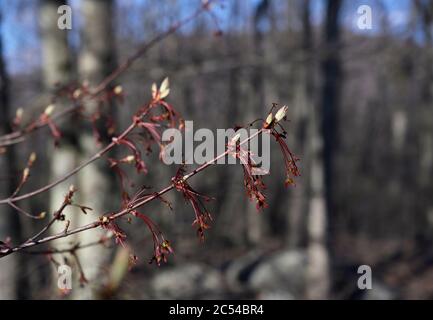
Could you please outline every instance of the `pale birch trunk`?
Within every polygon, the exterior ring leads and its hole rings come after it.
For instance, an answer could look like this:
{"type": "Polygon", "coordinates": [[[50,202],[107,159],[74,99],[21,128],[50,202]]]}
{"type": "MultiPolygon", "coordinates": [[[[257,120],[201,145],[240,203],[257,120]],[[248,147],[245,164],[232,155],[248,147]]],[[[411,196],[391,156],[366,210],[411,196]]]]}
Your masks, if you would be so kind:
{"type": "MultiPolygon", "coordinates": [[[[89,82],[90,87],[94,87],[113,70],[114,62],[114,52],[113,9],[114,3],[110,0],[103,1],[99,0],[83,0],[81,10],[84,21],[82,32],[82,47],[79,57],[79,72],[81,80],[89,82]]],[[[102,160],[87,167],[78,175],[79,201],[93,208],[93,214],[80,215],[80,224],[85,224],[94,221],[96,214],[101,215],[112,207],[113,198],[121,200],[117,194],[113,194],[113,176],[109,175],[106,164],[102,160]]],[[[83,267],[84,274],[93,285],[98,285],[103,265],[107,263],[109,251],[105,250],[100,247],[93,247],[78,253],[83,267]]],[[[79,141],[83,156],[82,161],[97,150],[96,142],[91,131],[87,130],[80,135],[79,141]]],[[[79,234],[79,241],[83,243],[99,239],[102,234],[103,230],[93,230],[95,231],[79,234]]],[[[86,286],[74,296],[78,298],[95,298],[95,294],[91,290],[90,286],[86,286]]],[[[85,111],[90,113],[95,111],[96,103],[87,103],[85,111]]],[[[106,110],[110,113],[114,110],[106,110]]]]}
{"type": "Polygon", "coordinates": [[[308,247],[307,252],[308,258],[306,292],[307,299],[324,299],[328,297],[330,286],[329,271],[329,258],[326,243],[327,215],[325,195],[324,174],[324,169],[322,156],[323,152],[323,139],[319,132],[319,127],[317,119],[317,110],[312,110],[309,126],[309,155],[311,156],[310,189],[310,196],[307,227],[308,239],[308,247]]]}
{"type": "MultiPolygon", "coordinates": [[[[72,69],[72,61],[68,43],[68,35],[66,30],[59,29],[57,23],[59,16],[57,11],[59,6],[67,4],[64,0],[40,0],[39,16],[42,52],[42,63],[43,81],[46,95],[52,93],[54,98],[55,88],[60,85],[68,84],[71,80],[73,76],[72,69]]],[[[61,143],[61,147],[54,149],[52,145],[46,145],[50,149],[51,158],[48,160],[51,165],[50,174],[51,180],[64,175],[76,165],[78,156],[76,147],[70,144],[66,138],[61,143]]],[[[69,186],[73,181],[73,179],[63,183],[50,191],[50,212],[53,213],[61,204],[69,186]]],[[[56,112],[68,106],[64,101],[55,101],[56,112]]],[[[62,126],[62,134],[66,136],[71,135],[71,128],[62,126]]],[[[63,227],[56,223],[53,227],[53,232],[59,232],[63,227]]],[[[47,141],[51,141],[47,137],[47,141]]],[[[69,122],[65,121],[66,125],[69,122]]]]}
{"type": "MultiPolygon", "coordinates": [[[[44,95],[47,96],[47,101],[52,101],[55,106],[55,113],[69,106],[65,100],[55,99],[56,88],[60,86],[69,84],[73,77],[72,59],[68,42],[68,31],[59,29],[58,22],[59,17],[58,8],[68,2],[64,0],[41,0],[39,8],[39,23],[42,51],[42,68],[44,89],[45,89],[44,95]]],[[[48,175],[50,181],[62,176],[68,172],[76,166],[78,161],[78,153],[77,146],[72,143],[70,137],[74,136],[73,129],[67,124],[71,121],[65,121],[61,128],[63,137],[59,148],[55,148],[52,143],[51,139],[47,136],[48,159],[43,159],[40,155],[38,161],[43,161],[48,164],[48,175]]],[[[62,183],[50,191],[49,196],[49,219],[62,203],[70,185],[74,183],[74,177],[62,183]]],[[[75,218],[77,214],[77,210],[68,209],[66,218],[71,221],[71,227],[76,226],[75,218]]],[[[64,224],[59,222],[54,224],[50,231],[53,235],[64,230],[64,224]]],[[[55,286],[57,283],[57,273],[54,269],[52,282],[55,286]]],[[[59,240],[52,243],[53,246],[60,245],[66,241],[59,240]]]]}

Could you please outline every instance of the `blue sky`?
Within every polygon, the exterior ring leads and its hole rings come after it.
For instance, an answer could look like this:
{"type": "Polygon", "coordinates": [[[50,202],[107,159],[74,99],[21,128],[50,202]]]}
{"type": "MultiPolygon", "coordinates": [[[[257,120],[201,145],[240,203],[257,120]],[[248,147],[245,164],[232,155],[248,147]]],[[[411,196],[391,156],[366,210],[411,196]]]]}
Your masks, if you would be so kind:
{"type": "MultiPolygon", "coordinates": [[[[37,0],[15,0],[13,1],[1,1],[0,5],[3,15],[2,33],[6,58],[10,72],[25,71],[38,66],[40,62],[40,50],[37,26],[37,0]]],[[[380,31],[379,26],[380,10],[377,0],[345,0],[343,22],[345,26],[350,28],[354,31],[374,35],[380,31]],[[361,31],[355,28],[358,16],[356,10],[362,4],[370,5],[373,10],[373,31],[361,31]]],[[[393,32],[397,33],[406,25],[411,4],[411,0],[382,0],[387,11],[388,21],[393,32]]],[[[155,2],[159,5],[172,6],[173,0],[160,1],[150,0],[122,0],[120,7],[129,11],[128,23],[138,23],[143,28],[142,18],[140,14],[144,10],[154,10],[155,2]],[[136,9],[141,7],[141,11],[136,9]]],[[[175,9],[166,11],[170,12],[169,16],[161,18],[167,23],[176,19],[180,16],[184,16],[196,8],[200,0],[179,0],[175,9]]],[[[231,0],[222,0],[225,8],[216,8],[215,13],[220,21],[220,25],[223,30],[227,27],[227,23],[230,12],[231,0]]],[[[324,0],[312,0],[313,21],[317,24],[321,23],[324,13],[324,0]]],[[[74,26],[78,26],[80,21],[79,16],[79,6],[80,0],[70,0],[73,10],[73,18],[74,26]]],[[[244,14],[250,15],[258,0],[240,0],[242,10],[248,10],[244,14]]],[[[137,27],[137,31],[130,35],[141,41],[147,36],[137,27]]],[[[73,43],[78,44],[78,32],[71,32],[73,43]]],[[[270,0],[276,2],[276,6],[284,6],[286,0],[270,0]]]]}

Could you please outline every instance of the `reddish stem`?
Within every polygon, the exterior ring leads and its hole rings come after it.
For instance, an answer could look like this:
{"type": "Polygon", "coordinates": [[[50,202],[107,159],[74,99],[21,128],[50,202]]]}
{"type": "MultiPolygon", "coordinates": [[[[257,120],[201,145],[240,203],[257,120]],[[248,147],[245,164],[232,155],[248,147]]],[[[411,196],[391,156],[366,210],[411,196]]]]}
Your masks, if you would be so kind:
{"type": "MultiPolygon", "coordinates": [[[[0,254],[0,258],[13,253],[58,239],[67,237],[71,235],[75,234],[99,227],[104,223],[100,220],[98,220],[88,224],[77,228],[43,238],[38,240],[28,241],[16,247],[4,250],[0,254]]],[[[160,197],[176,187],[173,183],[150,196],[146,196],[143,200],[135,202],[133,206],[124,209],[119,212],[106,216],[108,222],[115,220],[128,214],[132,211],[160,197]]],[[[219,159],[226,156],[229,152],[229,148],[225,152],[219,155],[185,175],[182,177],[185,181],[214,164],[219,159]]],[[[260,134],[267,129],[261,129],[238,144],[242,145],[246,143],[260,134]]]]}

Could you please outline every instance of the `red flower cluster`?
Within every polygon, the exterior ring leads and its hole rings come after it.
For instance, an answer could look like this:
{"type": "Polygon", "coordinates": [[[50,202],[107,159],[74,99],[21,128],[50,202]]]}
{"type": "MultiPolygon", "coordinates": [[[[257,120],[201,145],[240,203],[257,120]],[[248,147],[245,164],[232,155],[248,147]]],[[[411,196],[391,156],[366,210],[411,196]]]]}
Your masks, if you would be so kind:
{"type": "MultiPolygon", "coordinates": [[[[161,141],[161,130],[167,128],[182,127],[182,120],[176,110],[168,103],[164,99],[169,93],[169,83],[166,77],[158,90],[156,84],[152,84],[152,98],[150,102],[139,109],[137,113],[133,116],[133,123],[135,128],[145,129],[139,133],[139,137],[143,140],[144,149],[148,152],[152,152],[152,144],[156,143],[159,147],[160,153],[160,159],[164,150],[164,146],[161,141]],[[147,121],[144,120],[146,117],[147,121]]],[[[148,170],[146,165],[142,158],[142,154],[137,144],[124,136],[123,138],[113,138],[114,142],[119,145],[125,145],[133,153],[120,159],[108,158],[109,166],[114,170],[121,180],[122,198],[123,207],[127,205],[130,198],[127,189],[128,176],[125,171],[121,169],[120,164],[134,164],[138,173],[147,174],[148,170]]],[[[123,94],[119,88],[120,93],[117,94],[123,94]]]]}
{"type": "Polygon", "coordinates": [[[115,238],[116,244],[120,244],[122,247],[126,247],[126,239],[127,237],[124,231],[112,220],[108,217],[104,216],[100,218],[101,226],[105,229],[112,232],[115,238]]]}
{"type": "MultiPolygon", "coordinates": [[[[122,193],[121,211],[115,213],[102,216],[94,226],[100,226],[110,232],[115,239],[116,243],[126,247],[126,235],[116,222],[119,217],[127,216],[129,221],[135,217],[144,222],[152,235],[154,253],[150,263],[155,262],[158,266],[163,262],[167,262],[167,256],[173,252],[170,242],[166,239],[157,225],[146,215],[137,211],[138,207],[158,198],[171,208],[170,203],[161,197],[167,191],[174,189],[182,193],[185,200],[192,206],[195,216],[192,225],[197,228],[197,234],[200,240],[204,242],[205,230],[209,229],[213,217],[203,204],[213,199],[194,190],[187,182],[188,178],[203,170],[223,156],[229,155],[239,159],[242,165],[247,196],[256,203],[256,207],[259,211],[267,207],[267,200],[264,194],[265,187],[259,167],[255,160],[255,156],[244,144],[251,140],[253,136],[239,143],[240,132],[227,144],[227,151],[199,167],[186,176],[184,166],[181,166],[171,181],[171,185],[157,193],[146,193],[147,187],[142,187],[131,198],[127,190],[132,185],[126,173],[121,167],[125,164],[133,164],[138,174],[147,174],[148,170],[141,153],[145,150],[151,153],[153,144],[158,144],[160,158],[165,148],[161,141],[162,130],[169,128],[183,128],[183,121],[173,107],[163,99],[171,92],[166,78],[158,89],[155,83],[152,87],[152,98],[149,103],[141,107],[133,117],[131,125],[121,134],[112,138],[112,143],[90,159],[89,163],[112,150],[116,146],[125,146],[129,153],[117,159],[108,158],[109,166],[120,176],[122,193]],[[144,139],[144,146],[141,140],[132,137],[138,137],[144,139]]],[[[288,107],[283,106],[275,115],[271,112],[263,123],[263,127],[254,136],[269,133],[276,139],[283,154],[287,174],[286,185],[294,184],[294,177],[301,175],[296,164],[298,160],[292,153],[285,142],[286,133],[280,122],[285,119],[288,107]]],[[[71,94],[75,103],[81,106],[84,101],[84,97],[96,98],[99,103],[97,110],[90,116],[96,138],[100,140],[101,136],[97,128],[97,123],[100,119],[103,104],[113,97],[123,98],[123,93],[121,87],[117,87],[106,95],[99,96],[91,94],[84,84],[83,87],[75,90],[71,94]]],[[[39,118],[39,122],[45,123],[50,128],[56,142],[60,139],[61,134],[52,120],[51,115],[55,105],[50,105],[39,118]]],[[[68,205],[76,206],[85,214],[92,208],[72,203],[72,195],[75,189],[71,189],[64,204],[60,210],[57,219],[64,220],[63,209],[68,205]]],[[[31,167],[35,159],[35,155],[31,155],[27,166],[23,171],[21,182],[11,198],[17,195],[21,187],[28,179],[31,167]]],[[[109,136],[114,134],[114,123],[110,118],[107,124],[107,132],[109,136]]],[[[8,243],[0,242],[0,253],[9,250],[8,243]]],[[[18,111],[15,124],[19,125],[23,116],[18,111]]],[[[27,214],[11,202],[11,206],[23,213],[27,214]]],[[[136,255],[130,255],[132,262],[137,260],[136,255]]],[[[69,220],[64,230],[68,231],[69,220]]]]}
{"type": "MultiPolygon", "coordinates": [[[[130,149],[132,151],[134,159],[135,167],[137,171],[137,173],[140,173],[147,174],[148,172],[147,168],[142,158],[141,152],[140,151],[137,147],[134,142],[131,141],[127,138],[117,139],[119,138],[113,138],[113,142],[120,145],[124,145],[130,149]]],[[[129,158],[125,158],[124,157],[123,162],[130,162],[126,160],[131,159],[129,158]]],[[[119,163],[118,161],[117,164],[119,163]]]]}
{"type": "Polygon", "coordinates": [[[130,155],[118,160],[112,158],[108,158],[108,161],[110,166],[119,177],[120,181],[122,205],[126,205],[129,201],[129,195],[127,191],[127,187],[126,184],[128,181],[131,185],[132,184],[124,170],[121,169],[119,165],[124,163],[127,164],[133,163],[135,161],[135,157],[132,155],[130,155]]]}
{"type": "Polygon", "coordinates": [[[165,239],[163,234],[155,223],[147,216],[138,212],[139,211],[133,210],[131,214],[142,220],[148,227],[152,235],[154,246],[154,255],[149,263],[151,263],[155,261],[158,266],[160,266],[161,262],[167,262],[167,256],[174,253],[169,241],[165,239]]]}
{"type": "Polygon", "coordinates": [[[194,190],[187,182],[184,178],[184,174],[185,172],[183,167],[178,169],[175,177],[172,178],[172,181],[177,191],[183,193],[185,200],[191,204],[195,213],[195,219],[192,224],[197,226],[197,234],[200,240],[204,241],[205,237],[204,235],[204,231],[210,228],[210,222],[212,221],[212,217],[204,205],[202,201],[203,200],[207,202],[213,199],[194,190]]]}
{"type": "Polygon", "coordinates": [[[280,133],[273,128],[271,131],[271,133],[275,138],[279,144],[281,150],[283,154],[285,167],[286,167],[286,176],[285,185],[286,187],[290,185],[295,185],[295,181],[294,178],[300,176],[300,171],[296,163],[299,159],[291,152],[286,143],[284,139],[286,138],[286,132],[280,133]]]}
{"type": "Polygon", "coordinates": [[[256,165],[252,157],[252,153],[243,146],[237,143],[238,141],[238,136],[235,136],[228,144],[228,150],[230,155],[240,160],[243,167],[244,177],[244,185],[246,189],[247,195],[251,200],[255,200],[257,210],[260,210],[268,206],[265,195],[264,195],[263,191],[266,187],[262,180],[260,175],[256,175],[253,173],[256,165]]]}
{"type": "Polygon", "coordinates": [[[286,119],[286,115],[288,111],[288,107],[286,106],[281,107],[274,116],[272,112],[272,109],[278,105],[274,103],[271,111],[266,119],[263,124],[263,128],[270,130],[270,134],[275,138],[279,145],[282,152],[284,158],[284,162],[286,169],[286,175],[285,186],[291,185],[295,184],[294,178],[300,176],[300,171],[296,163],[299,159],[291,152],[287,145],[285,140],[287,133],[281,124],[281,121],[286,119]],[[277,126],[281,131],[280,133],[277,129],[277,126]]]}
{"type": "Polygon", "coordinates": [[[53,105],[49,105],[42,114],[41,113],[40,120],[41,124],[47,124],[50,130],[52,137],[53,135],[55,145],[58,146],[62,135],[60,131],[56,125],[51,118],[51,115],[54,110],[55,106],[53,105]]]}

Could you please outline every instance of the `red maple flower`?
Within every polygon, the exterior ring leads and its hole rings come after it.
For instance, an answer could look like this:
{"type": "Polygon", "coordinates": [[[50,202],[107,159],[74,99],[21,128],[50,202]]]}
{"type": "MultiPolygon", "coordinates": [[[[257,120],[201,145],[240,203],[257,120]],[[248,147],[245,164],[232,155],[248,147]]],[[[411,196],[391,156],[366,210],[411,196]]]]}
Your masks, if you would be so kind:
{"type": "Polygon", "coordinates": [[[141,153],[140,151],[133,142],[126,138],[119,139],[117,138],[113,138],[113,142],[127,146],[133,153],[135,162],[135,166],[138,173],[142,173],[147,174],[148,171],[146,166],[143,160],[142,159],[141,153]]]}
{"type": "MultiPolygon", "coordinates": [[[[58,146],[62,135],[60,131],[56,125],[53,121],[51,117],[51,115],[54,109],[54,105],[49,105],[41,115],[39,119],[42,125],[43,124],[47,124],[54,139],[55,146],[58,146]]],[[[36,125],[36,123],[33,124],[36,125]]]]}
{"type": "Polygon", "coordinates": [[[115,238],[116,244],[120,244],[122,247],[126,247],[126,239],[127,237],[125,233],[114,221],[110,219],[106,216],[102,216],[100,220],[101,220],[101,227],[105,229],[112,232],[115,238]]]}
{"type": "Polygon", "coordinates": [[[212,216],[203,204],[202,200],[207,201],[205,202],[212,200],[213,198],[202,194],[194,190],[187,182],[184,178],[184,174],[185,172],[183,167],[178,169],[176,175],[171,179],[176,189],[177,190],[182,193],[186,201],[190,203],[193,208],[195,215],[195,219],[192,224],[193,226],[197,226],[197,234],[200,240],[204,242],[204,231],[210,228],[210,223],[212,220],[212,216]]]}
{"type": "Polygon", "coordinates": [[[118,160],[112,158],[108,158],[108,161],[110,166],[119,177],[120,181],[121,197],[122,201],[122,205],[125,207],[128,203],[130,199],[127,190],[127,183],[131,184],[127,174],[126,173],[120,166],[120,164],[125,163],[131,163],[135,161],[135,156],[131,155],[118,160]]]}
{"type": "Polygon", "coordinates": [[[277,106],[277,104],[273,104],[271,111],[263,123],[263,129],[270,129],[270,134],[275,138],[279,145],[282,152],[286,169],[286,175],[285,186],[291,185],[295,184],[294,178],[300,176],[300,171],[296,163],[299,159],[291,152],[286,143],[285,139],[287,133],[284,128],[280,122],[286,120],[286,115],[288,111],[288,106],[283,106],[276,112],[275,117],[272,112],[273,108],[277,106]],[[281,129],[281,134],[277,129],[277,127],[281,129]]]}
{"type": "Polygon", "coordinates": [[[161,262],[167,263],[167,256],[174,253],[169,241],[165,239],[164,235],[155,223],[147,216],[135,210],[130,213],[143,221],[148,227],[152,235],[154,246],[154,255],[149,263],[151,263],[155,261],[158,266],[160,266],[161,262]]]}
{"type": "MultiPolygon", "coordinates": [[[[179,116],[176,110],[170,104],[165,101],[161,100],[162,101],[159,101],[160,106],[162,106],[164,110],[164,111],[161,116],[160,115],[161,120],[165,120],[169,122],[170,123],[170,127],[175,128],[176,126],[176,121],[179,120],[179,116]]],[[[150,118],[155,122],[158,118],[153,117],[155,118],[150,118]]]]}
{"type": "Polygon", "coordinates": [[[257,170],[256,165],[251,152],[241,145],[237,143],[236,135],[228,144],[228,151],[230,155],[240,160],[243,167],[244,177],[244,185],[246,189],[247,195],[251,200],[255,200],[257,211],[267,207],[266,197],[263,192],[266,187],[262,180],[261,176],[255,174],[253,169],[257,170]]]}
{"type": "Polygon", "coordinates": [[[291,152],[287,145],[285,140],[286,136],[285,137],[285,132],[281,133],[277,132],[274,127],[271,131],[271,133],[275,138],[279,144],[280,148],[282,152],[286,169],[286,174],[285,187],[296,184],[294,178],[300,176],[300,171],[296,163],[299,159],[291,152]]]}

